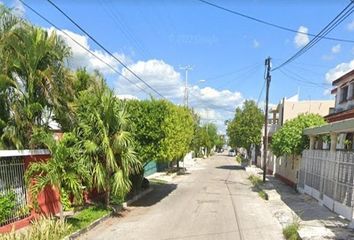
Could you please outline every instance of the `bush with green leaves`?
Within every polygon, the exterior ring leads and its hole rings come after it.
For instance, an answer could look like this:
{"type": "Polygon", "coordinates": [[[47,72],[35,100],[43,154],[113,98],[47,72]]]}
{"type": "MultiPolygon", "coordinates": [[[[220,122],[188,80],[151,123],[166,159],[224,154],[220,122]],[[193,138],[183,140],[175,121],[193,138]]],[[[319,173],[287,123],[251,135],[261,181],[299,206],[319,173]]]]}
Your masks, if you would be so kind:
{"type": "Polygon", "coordinates": [[[288,121],[272,136],[272,140],[271,147],[272,151],[276,156],[295,155],[299,155],[305,149],[309,146],[309,137],[303,134],[303,130],[306,128],[322,125],[326,123],[323,117],[317,114],[302,114],[297,117],[293,119],[288,121]]]}
{"type": "Polygon", "coordinates": [[[298,231],[299,227],[299,223],[297,222],[293,222],[295,223],[290,224],[283,229],[283,234],[285,238],[285,239],[290,240],[301,240],[301,236],[300,238],[298,231]]]}
{"type": "Polygon", "coordinates": [[[246,100],[241,109],[240,107],[236,108],[235,115],[233,119],[227,123],[227,134],[229,138],[229,144],[233,149],[239,148],[243,148],[247,150],[248,156],[252,155],[251,154],[251,146],[260,144],[262,135],[262,129],[264,121],[264,116],[261,109],[259,109],[256,103],[252,100],[246,100]]]}
{"type": "Polygon", "coordinates": [[[12,190],[5,192],[0,194],[0,225],[11,217],[16,207],[16,193],[12,190]]]}
{"type": "Polygon", "coordinates": [[[158,100],[153,99],[149,100],[133,100],[127,101],[128,110],[130,117],[132,135],[134,139],[136,152],[139,159],[143,164],[145,164],[151,161],[164,162],[169,162],[179,160],[190,150],[190,146],[194,132],[195,122],[191,111],[184,107],[175,105],[167,100],[158,100]]]}
{"type": "Polygon", "coordinates": [[[31,223],[31,227],[24,231],[18,232],[20,231],[13,231],[9,233],[4,234],[0,234],[0,239],[5,240],[44,240],[49,240],[47,239],[56,240],[61,240],[70,233],[71,226],[64,221],[58,220],[54,218],[48,218],[43,216],[36,220],[31,223]]]}

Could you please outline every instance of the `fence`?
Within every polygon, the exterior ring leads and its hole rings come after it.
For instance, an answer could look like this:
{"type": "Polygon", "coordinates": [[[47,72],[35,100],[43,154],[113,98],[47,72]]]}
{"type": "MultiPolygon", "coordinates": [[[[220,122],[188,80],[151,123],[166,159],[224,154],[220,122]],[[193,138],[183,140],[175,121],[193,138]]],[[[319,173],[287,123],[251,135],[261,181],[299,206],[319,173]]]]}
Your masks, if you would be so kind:
{"type": "MultiPolygon", "coordinates": [[[[31,214],[28,204],[28,200],[27,189],[24,180],[24,173],[27,165],[31,162],[42,159],[46,159],[49,155],[49,151],[44,149],[38,149],[36,150],[0,150],[0,233],[10,231],[14,227],[16,228],[25,226],[29,221],[31,214]],[[22,219],[24,221],[18,221],[22,219]]],[[[38,199],[38,203],[41,205],[41,210],[48,206],[47,201],[44,195],[42,199],[38,199]]]]}
{"type": "Polygon", "coordinates": [[[317,199],[330,209],[350,220],[353,220],[354,195],[353,197],[354,179],[354,153],[350,152],[340,151],[332,152],[324,150],[305,150],[302,155],[302,159],[300,167],[298,187],[303,191],[317,199]]]}
{"type": "Polygon", "coordinates": [[[23,157],[16,156],[18,157],[6,157],[0,158],[0,226],[8,224],[24,218],[30,215],[29,210],[27,206],[27,198],[26,187],[24,181],[24,176],[25,166],[23,157]]]}

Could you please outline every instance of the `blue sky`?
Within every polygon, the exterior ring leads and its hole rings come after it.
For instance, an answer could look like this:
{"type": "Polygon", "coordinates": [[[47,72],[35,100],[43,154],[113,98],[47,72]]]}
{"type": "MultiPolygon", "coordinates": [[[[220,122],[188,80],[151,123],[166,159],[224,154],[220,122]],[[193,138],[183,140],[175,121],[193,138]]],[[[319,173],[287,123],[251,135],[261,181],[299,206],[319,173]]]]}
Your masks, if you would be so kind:
{"type": "MultiPolygon", "coordinates": [[[[112,52],[113,52],[145,80],[165,96],[177,103],[182,103],[184,74],[180,67],[187,64],[193,66],[193,70],[189,72],[190,92],[190,103],[205,118],[209,118],[220,126],[224,120],[232,117],[231,111],[245,99],[258,99],[263,83],[264,59],[269,56],[273,58],[273,67],[277,66],[293,54],[311,38],[304,35],[295,43],[296,33],[286,32],[242,18],[212,7],[195,0],[191,1],[126,1],[101,0],[97,1],[70,1],[53,1],[112,52]]],[[[354,62],[349,64],[354,58],[353,44],[323,40],[295,62],[288,65],[281,70],[273,72],[270,94],[270,102],[277,103],[282,97],[288,97],[300,92],[300,99],[328,99],[332,97],[325,93],[330,87],[330,80],[354,67],[354,62]]],[[[217,1],[212,2],[233,10],[297,30],[302,26],[302,30],[317,33],[348,4],[350,0],[324,1],[275,1],[217,1]]],[[[48,18],[76,39],[103,57],[133,81],[137,81],[111,58],[105,54],[80,31],[46,1],[24,1],[48,18]]],[[[91,56],[71,42],[73,56],[70,62],[73,67],[86,65],[90,69],[97,68],[104,73],[111,87],[116,89],[117,94],[137,96],[143,98],[148,96],[110,71],[91,56]]],[[[354,40],[354,14],[336,28],[329,36],[354,40]]],[[[7,6],[15,6],[23,16],[36,25],[49,29],[50,25],[46,23],[16,1],[4,1],[7,6]]]]}

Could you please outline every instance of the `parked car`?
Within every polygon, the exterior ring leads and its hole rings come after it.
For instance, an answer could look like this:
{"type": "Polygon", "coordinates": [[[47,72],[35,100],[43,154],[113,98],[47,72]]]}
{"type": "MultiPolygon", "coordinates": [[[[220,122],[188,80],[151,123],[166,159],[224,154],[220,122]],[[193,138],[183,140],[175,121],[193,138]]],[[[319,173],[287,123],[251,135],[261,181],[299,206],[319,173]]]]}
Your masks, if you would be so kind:
{"type": "Polygon", "coordinates": [[[229,150],[228,155],[229,156],[233,157],[236,156],[236,151],[234,149],[230,149],[232,150],[229,150]]]}

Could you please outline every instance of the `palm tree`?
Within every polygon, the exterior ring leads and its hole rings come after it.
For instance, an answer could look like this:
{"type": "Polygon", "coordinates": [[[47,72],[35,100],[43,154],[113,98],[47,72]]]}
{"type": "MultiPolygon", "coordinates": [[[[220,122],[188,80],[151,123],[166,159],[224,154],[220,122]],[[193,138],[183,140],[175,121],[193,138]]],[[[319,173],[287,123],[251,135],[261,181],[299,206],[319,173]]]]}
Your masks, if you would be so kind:
{"type": "Polygon", "coordinates": [[[84,149],[85,154],[90,161],[91,172],[93,179],[93,187],[105,191],[105,203],[108,208],[110,200],[110,194],[123,197],[128,193],[131,187],[131,183],[129,179],[130,175],[139,171],[141,166],[132,148],[132,140],[127,129],[128,122],[127,117],[127,112],[123,103],[113,96],[113,94],[101,79],[93,88],[83,92],[78,100],[78,106],[77,110],[82,148],[84,149]]]}
{"type": "Polygon", "coordinates": [[[54,115],[52,110],[65,104],[62,98],[62,93],[67,92],[70,80],[64,61],[70,54],[70,50],[65,44],[63,40],[54,33],[50,34],[44,30],[24,23],[11,28],[6,28],[9,32],[1,37],[0,35],[0,52],[2,63],[0,70],[1,79],[7,79],[12,85],[6,85],[11,87],[11,97],[8,106],[9,117],[3,130],[1,138],[3,143],[17,149],[29,147],[31,142],[30,140],[35,128],[42,127],[47,128],[49,120],[54,115]]]}
{"type": "MultiPolygon", "coordinates": [[[[10,112],[11,102],[13,102],[14,93],[14,89],[18,87],[16,82],[10,75],[8,71],[9,61],[12,57],[11,53],[7,52],[6,44],[12,36],[13,31],[17,28],[26,24],[23,21],[16,17],[11,14],[9,10],[2,5],[0,5],[0,68],[0,106],[2,106],[0,109],[0,136],[2,136],[5,127],[10,118],[10,112]]],[[[0,141],[0,149],[4,148],[6,144],[0,141]]],[[[15,145],[17,144],[15,141],[15,145]]]]}
{"type": "Polygon", "coordinates": [[[63,219],[63,207],[62,200],[63,192],[65,192],[73,195],[76,201],[81,202],[84,186],[88,185],[90,177],[89,169],[87,167],[85,163],[85,159],[81,158],[78,149],[75,134],[71,133],[65,133],[62,139],[58,143],[51,135],[41,131],[37,132],[33,137],[44,143],[51,153],[51,157],[48,161],[35,162],[31,163],[26,171],[25,176],[26,181],[29,186],[30,192],[34,205],[38,204],[37,203],[38,194],[47,187],[54,187],[59,192],[60,200],[60,218],[63,219]]]}

